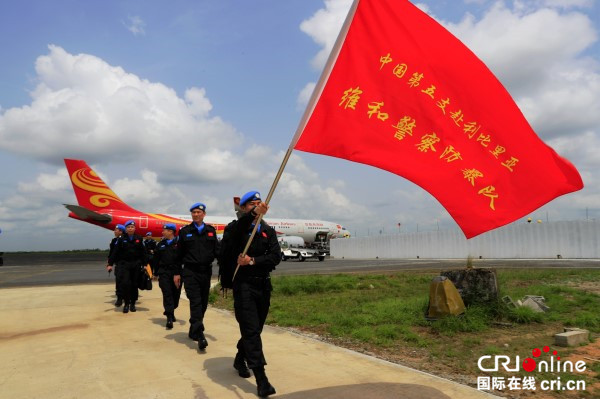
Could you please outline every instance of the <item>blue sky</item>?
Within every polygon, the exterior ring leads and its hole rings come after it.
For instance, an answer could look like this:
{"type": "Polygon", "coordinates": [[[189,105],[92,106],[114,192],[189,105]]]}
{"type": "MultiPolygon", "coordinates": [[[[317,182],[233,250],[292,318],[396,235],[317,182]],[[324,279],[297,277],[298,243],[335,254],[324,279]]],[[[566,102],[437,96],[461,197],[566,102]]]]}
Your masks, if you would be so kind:
{"type": "MultiPolygon", "coordinates": [[[[188,204],[200,200],[209,203],[209,214],[231,214],[230,198],[252,188],[267,192],[283,151],[287,148],[303,110],[302,90],[318,79],[322,66],[317,53],[328,50],[351,3],[347,0],[261,0],[247,2],[229,0],[187,1],[117,1],[89,2],[61,1],[4,2],[0,9],[0,168],[4,171],[0,184],[0,250],[91,248],[104,247],[111,233],[67,218],[62,204],[75,202],[61,159],[69,157],[86,159],[104,176],[119,195],[140,210],[185,213],[188,204]],[[112,98],[106,86],[135,87],[133,91],[112,98]]],[[[417,4],[446,26],[482,58],[507,87],[538,134],[560,153],[574,162],[584,178],[586,189],[555,201],[531,215],[537,219],[560,220],[590,217],[600,218],[600,192],[595,171],[600,167],[600,157],[596,152],[600,143],[600,105],[599,4],[590,0],[487,1],[483,0],[430,1],[417,4]]],[[[345,161],[296,152],[272,204],[272,216],[325,219],[340,222],[358,235],[395,232],[399,221],[407,231],[457,227],[444,209],[425,191],[387,172],[345,161]]]]}

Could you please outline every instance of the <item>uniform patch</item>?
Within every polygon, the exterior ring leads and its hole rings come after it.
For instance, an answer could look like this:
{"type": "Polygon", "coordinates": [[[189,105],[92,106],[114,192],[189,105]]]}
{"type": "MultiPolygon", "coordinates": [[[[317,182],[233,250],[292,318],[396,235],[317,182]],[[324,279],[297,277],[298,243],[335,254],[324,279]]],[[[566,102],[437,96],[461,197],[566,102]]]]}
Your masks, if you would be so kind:
{"type": "Polygon", "coordinates": [[[262,236],[265,238],[267,238],[267,234],[264,232],[262,232],[262,236]]]}
{"type": "Polygon", "coordinates": [[[213,232],[208,232],[208,236],[211,237],[215,236],[214,235],[213,232]]]}
{"type": "Polygon", "coordinates": [[[191,232],[190,234],[187,234],[186,237],[191,237],[192,236],[191,232]]]}
{"type": "Polygon", "coordinates": [[[137,240],[134,242],[138,243],[141,241],[137,240]]]}

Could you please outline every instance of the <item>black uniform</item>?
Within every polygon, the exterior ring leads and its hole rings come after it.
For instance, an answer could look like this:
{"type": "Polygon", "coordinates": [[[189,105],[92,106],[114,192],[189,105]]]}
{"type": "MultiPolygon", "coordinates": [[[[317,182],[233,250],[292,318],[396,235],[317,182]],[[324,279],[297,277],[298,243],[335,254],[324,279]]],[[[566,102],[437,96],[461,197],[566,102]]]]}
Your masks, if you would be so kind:
{"type": "MultiPolygon", "coordinates": [[[[116,290],[117,301],[120,302],[123,298],[123,293],[120,279],[117,273],[116,267],[114,267],[115,282],[116,290]]],[[[111,257],[114,253],[117,241],[118,241],[119,237],[114,237],[111,241],[109,247],[109,252],[108,261],[109,263],[111,257]]]]}
{"type": "MultiPolygon", "coordinates": [[[[233,289],[235,316],[240,328],[241,338],[237,343],[238,354],[235,359],[245,358],[250,368],[255,369],[255,374],[267,364],[262,349],[261,333],[269,310],[272,287],[270,277],[270,273],[281,260],[281,251],[277,239],[275,230],[262,220],[259,228],[246,254],[254,258],[255,264],[240,267],[233,283],[233,289]]],[[[254,214],[248,212],[238,220],[232,222],[226,227],[221,244],[222,248],[219,259],[219,264],[231,268],[236,268],[238,255],[242,253],[253,227],[254,214]]]]}
{"type": "Polygon", "coordinates": [[[169,318],[174,316],[174,310],[178,307],[181,291],[181,286],[177,288],[172,277],[179,273],[181,268],[178,262],[178,248],[177,237],[171,240],[163,239],[156,247],[154,258],[156,267],[156,273],[159,277],[159,283],[163,296],[164,314],[169,318]]]}
{"type": "Polygon", "coordinates": [[[146,265],[147,261],[146,252],[143,243],[142,237],[136,235],[130,236],[123,234],[116,243],[113,254],[109,257],[109,265],[117,264],[116,272],[117,278],[121,280],[121,286],[124,300],[126,305],[134,304],[138,296],[138,283],[142,265],[146,265]]]}
{"type": "Polygon", "coordinates": [[[156,270],[155,253],[157,247],[157,243],[154,239],[150,238],[144,240],[144,246],[146,250],[147,258],[148,261],[154,274],[156,274],[156,270]]]}
{"type": "Polygon", "coordinates": [[[204,329],[203,318],[207,308],[212,270],[212,264],[218,253],[219,245],[215,228],[203,223],[199,230],[194,222],[180,229],[178,245],[178,260],[183,266],[180,272],[190,306],[190,324],[189,337],[194,340],[198,340],[200,346],[206,346],[206,341],[203,333],[204,329]]]}

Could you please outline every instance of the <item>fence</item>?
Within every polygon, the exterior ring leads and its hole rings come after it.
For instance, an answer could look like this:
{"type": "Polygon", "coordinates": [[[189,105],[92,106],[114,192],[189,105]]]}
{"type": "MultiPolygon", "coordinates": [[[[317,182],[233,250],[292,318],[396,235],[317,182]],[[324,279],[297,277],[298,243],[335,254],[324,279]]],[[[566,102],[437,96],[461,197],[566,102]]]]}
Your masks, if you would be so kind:
{"type": "Polygon", "coordinates": [[[600,258],[600,221],[590,221],[584,220],[559,222],[520,224],[509,225],[467,240],[461,231],[440,231],[402,234],[331,240],[331,255],[336,258],[406,258],[457,259],[470,257],[477,258],[504,258],[508,259],[531,258],[535,259],[552,258],[587,259],[600,258]]]}

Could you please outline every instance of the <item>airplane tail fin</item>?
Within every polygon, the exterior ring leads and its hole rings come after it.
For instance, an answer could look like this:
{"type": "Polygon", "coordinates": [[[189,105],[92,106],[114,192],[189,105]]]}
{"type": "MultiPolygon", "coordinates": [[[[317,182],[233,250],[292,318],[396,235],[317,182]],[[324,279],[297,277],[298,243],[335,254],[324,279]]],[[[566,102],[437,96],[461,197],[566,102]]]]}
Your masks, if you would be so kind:
{"type": "Polygon", "coordinates": [[[81,160],[64,159],[65,164],[69,174],[77,200],[79,205],[90,210],[98,211],[110,209],[129,211],[136,211],[118,197],[94,171],[89,167],[85,161],[81,160]]]}

